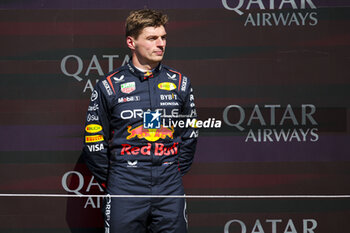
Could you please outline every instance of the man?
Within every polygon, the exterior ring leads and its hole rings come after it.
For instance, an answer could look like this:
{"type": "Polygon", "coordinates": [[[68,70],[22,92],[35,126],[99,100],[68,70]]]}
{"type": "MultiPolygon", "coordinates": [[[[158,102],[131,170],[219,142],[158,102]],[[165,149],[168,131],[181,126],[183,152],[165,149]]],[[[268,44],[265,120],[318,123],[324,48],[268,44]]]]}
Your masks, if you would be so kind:
{"type": "MultiPolygon", "coordinates": [[[[126,42],[131,51],[132,57],[128,64],[111,72],[103,79],[98,82],[92,94],[85,127],[85,139],[83,153],[86,164],[96,178],[110,195],[184,195],[182,176],[188,172],[192,163],[198,134],[197,129],[183,125],[175,128],[173,122],[181,120],[187,122],[186,116],[191,124],[196,116],[190,80],[178,71],[161,64],[164,55],[166,44],[166,31],[164,27],[168,20],[167,16],[157,11],[145,9],[131,12],[126,21],[126,42]]],[[[133,197],[113,198],[107,197],[104,204],[106,233],[187,233],[186,205],[184,198],[159,198],[133,197]]]]}

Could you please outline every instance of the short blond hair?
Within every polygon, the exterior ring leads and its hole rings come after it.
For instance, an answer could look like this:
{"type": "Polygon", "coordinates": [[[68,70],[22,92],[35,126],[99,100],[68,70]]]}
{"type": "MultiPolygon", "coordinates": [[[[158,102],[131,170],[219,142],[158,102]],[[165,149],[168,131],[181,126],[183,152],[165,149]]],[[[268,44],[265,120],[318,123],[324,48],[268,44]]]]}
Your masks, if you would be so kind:
{"type": "Polygon", "coordinates": [[[148,9],[141,9],[143,10],[138,10],[130,12],[130,13],[126,20],[126,37],[131,36],[137,39],[141,32],[145,27],[154,27],[165,26],[170,18],[165,14],[159,11],[148,9]]]}

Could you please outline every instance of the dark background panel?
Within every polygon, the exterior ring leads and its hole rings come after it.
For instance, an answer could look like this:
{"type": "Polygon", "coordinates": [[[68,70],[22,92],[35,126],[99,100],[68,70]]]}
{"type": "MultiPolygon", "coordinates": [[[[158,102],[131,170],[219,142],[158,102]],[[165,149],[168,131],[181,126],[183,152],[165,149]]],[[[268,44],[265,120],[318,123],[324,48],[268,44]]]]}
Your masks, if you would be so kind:
{"type": "MultiPolygon", "coordinates": [[[[232,104],[241,106],[246,114],[243,131],[225,124],[219,129],[201,129],[195,162],[191,171],[183,180],[188,195],[268,195],[314,194],[325,195],[350,194],[349,175],[349,70],[350,60],[349,3],[345,1],[312,1],[317,9],[300,9],[300,1],[295,1],[298,8],[293,10],[288,2],[282,9],[278,9],[281,0],[275,0],[275,9],[260,10],[255,2],[249,10],[245,9],[249,1],[245,1],[242,7],[243,15],[225,9],[221,1],[95,1],[28,1],[18,0],[0,2],[0,128],[0,193],[102,194],[81,160],[80,153],[86,111],[94,84],[111,70],[123,64],[128,55],[124,39],[123,22],[130,9],[159,7],[169,15],[171,20],[167,28],[169,36],[165,62],[191,78],[200,115],[204,121],[208,117],[222,118],[224,108],[232,104]],[[285,109],[289,103],[299,115],[302,103],[316,106],[316,126],[293,125],[290,121],[282,125],[263,125],[256,119],[252,125],[246,125],[253,108],[257,104],[261,109],[270,104],[276,104],[285,109]],[[251,23],[245,25],[249,16],[255,17],[267,14],[278,16],[307,15],[312,12],[317,19],[317,24],[311,25],[313,19],[307,18],[304,26],[294,22],[289,26],[255,26],[251,23]],[[282,129],[299,132],[297,137],[271,141],[267,140],[255,141],[247,136],[251,129],[257,138],[259,132],[282,129]],[[299,129],[317,129],[317,137],[308,135],[304,141],[299,129]]],[[[317,222],[316,233],[348,233],[349,198],[297,199],[282,199],[188,199],[190,233],[223,232],[225,224],[231,220],[239,220],[245,225],[247,232],[260,232],[256,222],[260,221],[263,232],[273,232],[270,220],[277,219],[276,233],[285,232],[288,224],[294,224],[297,232],[305,232],[302,221],[313,220],[317,222]]],[[[101,232],[103,224],[99,208],[102,200],[82,198],[58,198],[0,197],[0,232],[55,232],[64,233],[101,232]]],[[[236,223],[229,228],[229,233],[242,232],[240,226],[236,223]]],[[[267,122],[272,120],[266,108],[262,113],[267,122]]],[[[239,2],[227,0],[228,5],[232,7],[239,2]]],[[[264,7],[268,8],[270,1],[263,0],[264,7]]],[[[277,117],[283,116],[283,110],[278,112],[277,117]]]]}

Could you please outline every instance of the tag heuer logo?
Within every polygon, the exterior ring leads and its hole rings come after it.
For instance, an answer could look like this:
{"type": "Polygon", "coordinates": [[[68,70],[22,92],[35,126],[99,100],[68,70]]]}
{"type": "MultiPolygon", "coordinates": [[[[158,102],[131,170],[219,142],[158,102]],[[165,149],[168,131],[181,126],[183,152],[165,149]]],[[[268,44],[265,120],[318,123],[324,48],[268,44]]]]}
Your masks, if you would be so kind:
{"type": "Polygon", "coordinates": [[[129,82],[127,83],[121,84],[121,92],[128,94],[136,90],[135,83],[136,82],[129,82]]]}

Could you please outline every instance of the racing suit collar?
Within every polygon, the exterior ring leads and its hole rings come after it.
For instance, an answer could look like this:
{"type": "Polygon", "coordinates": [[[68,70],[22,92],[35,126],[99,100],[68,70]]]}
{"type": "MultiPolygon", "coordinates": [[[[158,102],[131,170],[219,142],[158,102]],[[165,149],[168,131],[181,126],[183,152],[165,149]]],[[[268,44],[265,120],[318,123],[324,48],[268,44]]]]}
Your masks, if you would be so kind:
{"type": "Polygon", "coordinates": [[[146,80],[150,78],[156,77],[158,75],[162,68],[162,64],[160,62],[157,67],[151,71],[143,72],[138,69],[133,65],[132,60],[133,59],[130,59],[127,65],[131,73],[135,75],[136,77],[140,78],[141,81],[146,80]]]}

